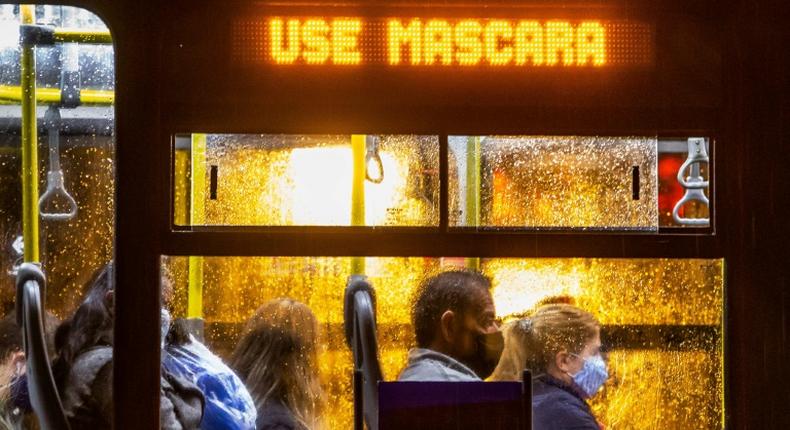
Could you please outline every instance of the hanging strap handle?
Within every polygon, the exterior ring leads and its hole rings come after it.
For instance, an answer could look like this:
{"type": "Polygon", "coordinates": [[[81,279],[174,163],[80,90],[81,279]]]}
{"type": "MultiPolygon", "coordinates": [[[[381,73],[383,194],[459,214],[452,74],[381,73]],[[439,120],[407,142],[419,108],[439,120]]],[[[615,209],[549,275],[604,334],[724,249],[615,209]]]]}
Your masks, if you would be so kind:
{"type": "Polygon", "coordinates": [[[383,164],[380,156],[379,147],[379,140],[377,136],[371,135],[366,135],[365,175],[367,180],[375,184],[378,184],[382,182],[384,178],[384,173],[383,164]],[[376,171],[371,173],[371,166],[376,171]]]}
{"type": "Polygon", "coordinates": [[[59,142],[59,135],[61,119],[58,107],[50,106],[47,110],[45,116],[45,121],[48,133],[49,151],[49,170],[47,174],[47,187],[45,192],[41,196],[39,200],[39,211],[42,219],[50,221],[66,221],[75,217],[78,211],[78,207],[75,200],[66,189],[64,183],[64,175],[60,165],[59,142]],[[69,208],[67,212],[46,212],[46,201],[53,199],[58,195],[65,199],[69,208]]]}
{"type": "Polygon", "coordinates": [[[673,218],[675,222],[681,225],[694,226],[707,226],[711,223],[709,218],[684,218],[679,215],[679,211],[683,205],[691,201],[699,201],[709,208],[709,200],[703,191],[709,188],[709,182],[702,177],[700,171],[700,163],[709,163],[709,158],[704,138],[688,138],[688,157],[679,169],[677,176],[677,180],[685,190],[685,194],[675,205],[672,212],[673,218]],[[684,176],[687,169],[690,169],[689,176],[684,176]]]}

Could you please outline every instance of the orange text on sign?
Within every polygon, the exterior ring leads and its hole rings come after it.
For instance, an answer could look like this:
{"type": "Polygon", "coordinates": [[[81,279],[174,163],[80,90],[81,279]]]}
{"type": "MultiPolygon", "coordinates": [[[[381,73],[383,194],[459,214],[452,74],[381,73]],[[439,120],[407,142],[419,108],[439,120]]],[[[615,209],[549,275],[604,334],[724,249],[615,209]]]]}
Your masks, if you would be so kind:
{"type": "Polygon", "coordinates": [[[290,19],[274,18],[269,21],[270,31],[271,54],[274,61],[278,64],[293,64],[301,60],[307,64],[318,65],[330,63],[337,65],[356,65],[361,63],[362,57],[358,44],[359,35],[362,28],[362,20],[353,18],[340,18],[331,20],[319,19],[290,19]]]}
{"type": "Polygon", "coordinates": [[[341,65],[360,65],[364,60],[360,46],[381,45],[373,50],[386,54],[386,64],[395,65],[430,66],[434,65],[489,66],[604,66],[607,60],[605,27],[600,21],[585,21],[578,23],[556,20],[545,21],[527,20],[489,20],[467,19],[453,22],[444,19],[390,18],[385,23],[385,40],[362,40],[363,19],[357,18],[273,18],[269,20],[270,48],[271,58],[276,64],[341,65]]]}
{"type": "Polygon", "coordinates": [[[574,25],[566,21],[552,21],[542,22],[531,20],[512,21],[504,20],[462,20],[455,23],[440,19],[423,20],[416,18],[408,20],[394,18],[387,20],[388,62],[392,65],[406,64],[415,65],[450,65],[473,66],[479,65],[502,66],[514,65],[551,66],[557,65],[572,66],[603,66],[606,62],[606,34],[604,26],[599,21],[587,21],[574,25]]]}

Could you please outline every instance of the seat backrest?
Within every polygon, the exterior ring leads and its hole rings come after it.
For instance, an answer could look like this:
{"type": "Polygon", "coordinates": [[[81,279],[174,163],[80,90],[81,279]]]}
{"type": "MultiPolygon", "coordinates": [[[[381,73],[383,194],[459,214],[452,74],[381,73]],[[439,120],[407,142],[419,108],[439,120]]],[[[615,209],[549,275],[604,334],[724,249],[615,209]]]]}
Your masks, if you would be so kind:
{"type": "Polygon", "coordinates": [[[38,419],[41,428],[47,430],[67,430],[69,427],[55,383],[46,346],[46,339],[43,319],[44,311],[44,299],[45,277],[37,265],[30,263],[23,263],[19,269],[16,282],[17,292],[17,321],[23,332],[23,341],[26,360],[26,376],[31,403],[38,419]]]}
{"type": "Polygon", "coordinates": [[[525,371],[527,384],[516,382],[380,382],[379,387],[379,430],[411,429],[438,430],[498,430],[531,429],[531,376],[525,371]]]}
{"type": "Polygon", "coordinates": [[[377,385],[383,378],[379,362],[378,353],[375,314],[375,292],[365,276],[354,275],[349,278],[345,293],[344,314],[346,338],[354,358],[354,379],[355,429],[362,429],[361,418],[364,417],[368,429],[374,430],[378,428],[377,419],[378,394],[377,385]]]}

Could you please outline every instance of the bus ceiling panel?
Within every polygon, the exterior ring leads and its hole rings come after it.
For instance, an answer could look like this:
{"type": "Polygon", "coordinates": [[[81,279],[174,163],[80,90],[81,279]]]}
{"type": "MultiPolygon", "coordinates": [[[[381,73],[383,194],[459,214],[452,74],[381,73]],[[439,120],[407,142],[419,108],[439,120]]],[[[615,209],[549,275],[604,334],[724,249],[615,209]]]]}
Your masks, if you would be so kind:
{"type": "Polygon", "coordinates": [[[213,104],[238,111],[287,110],[321,106],[325,111],[350,107],[364,112],[370,109],[454,108],[474,111],[484,106],[524,113],[545,108],[633,109],[637,110],[714,109],[721,107],[721,38],[717,23],[699,15],[677,11],[636,12],[627,7],[477,7],[473,6],[436,8],[379,6],[290,6],[259,4],[242,8],[196,7],[181,11],[164,31],[162,45],[162,98],[166,104],[201,111],[213,104]]]}
{"type": "Polygon", "coordinates": [[[721,236],[701,236],[685,234],[660,235],[632,235],[597,233],[580,234],[507,232],[464,232],[442,233],[432,229],[366,229],[312,228],[284,229],[217,229],[197,231],[177,231],[164,233],[159,253],[169,255],[262,256],[360,256],[486,257],[627,258],[722,258],[721,236]]]}

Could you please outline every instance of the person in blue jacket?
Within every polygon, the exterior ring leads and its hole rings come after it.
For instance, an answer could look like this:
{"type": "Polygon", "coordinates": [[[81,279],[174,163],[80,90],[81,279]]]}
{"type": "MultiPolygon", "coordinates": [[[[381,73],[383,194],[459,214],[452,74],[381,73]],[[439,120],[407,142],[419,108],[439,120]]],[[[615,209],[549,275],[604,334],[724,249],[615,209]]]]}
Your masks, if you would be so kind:
{"type": "Polygon", "coordinates": [[[600,430],[600,426],[586,400],[597,394],[608,378],[607,366],[601,354],[600,325],[593,315],[586,311],[566,303],[542,305],[530,316],[510,323],[504,328],[505,346],[502,357],[492,376],[491,380],[520,380],[524,369],[530,369],[533,374],[533,430],[600,430]]]}
{"type": "Polygon", "coordinates": [[[163,306],[161,310],[162,360],[163,369],[190,382],[199,388],[205,398],[205,409],[200,424],[200,430],[254,430],[257,414],[252,397],[239,376],[189,331],[188,322],[182,318],[172,319],[167,307],[173,300],[175,292],[173,282],[173,276],[167,263],[161,265],[161,283],[163,306]]]}
{"type": "MultiPolygon", "coordinates": [[[[206,400],[205,411],[200,424],[200,430],[251,430],[255,428],[257,413],[252,399],[242,380],[219,358],[189,332],[184,319],[175,319],[169,327],[163,352],[162,362],[165,369],[195,384],[202,392],[206,400]]],[[[169,314],[163,309],[163,326],[168,326],[169,314]]]]}

